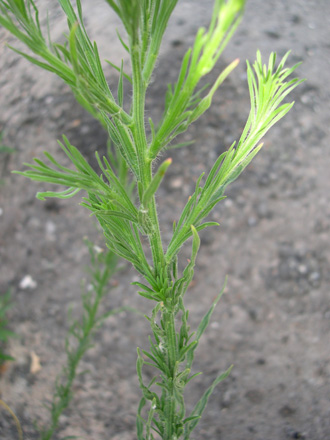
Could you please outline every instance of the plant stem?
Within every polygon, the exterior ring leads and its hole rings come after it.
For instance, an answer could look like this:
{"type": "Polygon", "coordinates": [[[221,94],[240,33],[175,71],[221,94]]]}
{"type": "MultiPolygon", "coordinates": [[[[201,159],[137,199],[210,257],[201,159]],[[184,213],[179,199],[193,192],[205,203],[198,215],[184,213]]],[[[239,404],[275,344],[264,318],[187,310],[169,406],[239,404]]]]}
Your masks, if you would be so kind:
{"type": "Polygon", "coordinates": [[[167,381],[167,388],[165,392],[165,402],[166,402],[164,410],[165,416],[165,420],[164,440],[171,440],[175,431],[175,423],[176,401],[174,392],[175,370],[177,359],[177,343],[175,327],[175,313],[172,308],[171,310],[166,310],[163,316],[165,323],[165,330],[167,357],[167,363],[170,374],[167,381]]]}
{"type": "MultiPolygon", "coordinates": [[[[145,102],[146,86],[143,79],[140,57],[140,47],[137,36],[133,36],[131,56],[133,89],[133,118],[134,128],[133,133],[137,154],[138,163],[142,189],[143,194],[152,180],[152,162],[148,155],[148,145],[146,136],[144,119],[145,115],[145,102]]],[[[165,261],[164,254],[160,232],[157,210],[154,196],[152,199],[148,207],[148,213],[153,227],[149,237],[153,260],[154,265],[157,273],[157,267],[161,266],[165,267],[165,261]]]]}

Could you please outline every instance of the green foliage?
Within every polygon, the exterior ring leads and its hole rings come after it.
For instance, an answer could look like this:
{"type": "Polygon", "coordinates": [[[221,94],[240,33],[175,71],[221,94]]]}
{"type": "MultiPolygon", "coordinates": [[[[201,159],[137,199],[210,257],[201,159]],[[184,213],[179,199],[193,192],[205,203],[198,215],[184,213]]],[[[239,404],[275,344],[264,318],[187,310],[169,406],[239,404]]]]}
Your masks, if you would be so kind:
{"type": "Polygon", "coordinates": [[[13,361],[14,359],[12,356],[8,355],[4,352],[5,346],[9,339],[17,336],[15,333],[8,329],[8,321],[7,314],[9,310],[13,305],[11,301],[10,292],[0,295],[0,365],[7,361],[13,361]]]}
{"type": "Polygon", "coordinates": [[[123,119],[126,123],[130,121],[130,117],[117,105],[104,76],[98,53],[97,45],[90,41],[83,23],[81,4],[80,0],[77,1],[77,13],[69,0],[58,0],[67,18],[69,29],[66,44],[52,43],[49,32],[45,37],[40,25],[38,8],[33,0],[0,0],[0,25],[7,29],[27,46],[34,55],[30,55],[11,47],[15,51],[37,66],[54,73],[67,83],[71,88],[78,102],[104,125],[105,123],[99,110],[103,110],[112,114],[116,114],[118,118],[123,119]]]}
{"type": "Polygon", "coordinates": [[[67,357],[67,363],[58,377],[55,384],[55,389],[52,401],[49,407],[51,418],[50,426],[40,431],[40,440],[50,440],[58,426],[59,419],[64,410],[68,407],[73,397],[72,390],[73,383],[78,373],[78,368],[80,361],[88,349],[92,347],[92,337],[96,330],[100,328],[105,319],[110,316],[126,309],[122,307],[118,309],[113,309],[103,314],[99,314],[99,307],[102,300],[109,291],[109,281],[117,269],[117,257],[111,251],[101,252],[97,251],[91,242],[86,239],[86,243],[89,249],[91,263],[88,268],[91,279],[88,289],[83,289],[82,295],[83,313],[81,319],[71,323],[65,346],[67,357]]]}
{"type": "MultiPolygon", "coordinates": [[[[136,283],[140,295],[152,301],[154,306],[148,319],[152,333],[149,350],[138,350],[137,371],[142,394],[137,417],[137,440],[153,440],[155,431],[164,440],[189,439],[205,408],[209,397],[216,385],[228,375],[230,370],[218,376],[202,396],[191,413],[187,417],[183,395],[186,385],[197,375],[191,373],[195,350],[205,329],[220,295],[202,320],[196,332],[191,332],[188,323],[189,314],[184,305],[184,296],[192,280],[200,242],[199,232],[217,223],[207,221],[208,215],[224,197],[226,187],[237,178],[261,149],[261,140],[268,130],[290,110],[294,103],[283,103],[285,98],[301,81],[288,78],[297,66],[285,68],[288,53],[275,68],[276,55],[272,53],[267,64],[263,65],[259,51],[253,67],[247,62],[248,85],[251,99],[251,110],[241,137],[219,156],[205,178],[203,173],[197,180],[194,192],[187,202],[180,217],[173,227],[173,235],[165,251],[162,241],[155,199],[155,195],[172,160],[166,160],[155,170],[155,164],[166,148],[210,107],[214,94],[225,79],[238,64],[238,60],[233,61],[207,90],[200,86],[201,79],[212,70],[238,25],[243,13],[245,0],[215,0],[212,18],[208,29],[201,28],[197,33],[193,47],[185,53],[176,83],[168,86],[163,115],[158,125],[149,119],[150,131],[145,128],[145,102],[147,90],[155,66],[164,32],[177,0],[105,0],[121,19],[127,34],[127,41],[119,35],[119,40],[130,56],[132,75],[125,73],[123,68],[110,63],[120,74],[115,98],[103,72],[96,43],[91,42],[84,26],[81,2],[77,0],[75,9],[70,0],[58,0],[68,20],[69,31],[66,44],[62,45],[45,38],[40,28],[37,8],[32,0],[0,0],[0,23],[27,45],[34,56],[19,52],[32,62],[60,76],[72,89],[79,102],[103,124],[117,152],[117,168],[112,155],[101,158],[96,154],[100,172],[94,171],[80,152],[64,136],[60,144],[73,167],[64,167],[46,151],[47,163],[35,158],[35,164],[26,164],[29,169],[18,173],[30,179],[65,186],[60,192],[48,191],[37,194],[41,200],[49,197],[70,198],[82,190],[86,193],[82,203],[96,218],[102,228],[108,248],[114,253],[132,263],[144,280],[136,283]],[[191,259],[187,264],[180,262],[180,248],[191,239],[192,243],[191,259]],[[158,371],[148,385],[143,382],[143,365],[150,365],[158,371]],[[128,111],[124,110],[124,77],[128,80],[132,98],[128,111]],[[127,171],[132,176],[133,186],[127,187],[127,171]],[[149,245],[148,251],[142,246],[145,236],[149,245]]],[[[73,332],[79,343],[84,340],[84,330],[91,307],[89,302],[84,323],[73,332]]],[[[66,385],[59,387],[58,402],[66,402],[66,385]]],[[[70,385],[70,361],[68,370],[65,374],[70,385]]],[[[73,365],[80,352],[73,351],[73,365]]]]}

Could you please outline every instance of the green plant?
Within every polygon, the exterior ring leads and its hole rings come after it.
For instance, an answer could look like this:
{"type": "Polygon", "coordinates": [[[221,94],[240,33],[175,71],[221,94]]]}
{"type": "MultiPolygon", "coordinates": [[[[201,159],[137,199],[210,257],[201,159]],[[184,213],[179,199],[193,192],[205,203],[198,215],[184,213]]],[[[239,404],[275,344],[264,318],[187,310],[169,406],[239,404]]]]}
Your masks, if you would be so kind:
{"type": "Polygon", "coordinates": [[[90,264],[88,267],[88,271],[91,278],[88,288],[84,287],[82,296],[83,310],[82,319],[73,321],[69,330],[65,345],[67,357],[67,362],[61,373],[58,377],[55,384],[55,391],[49,408],[51,417],[51,421],[48,427],[40,429],[40,440],[50,440],[58,426],[59,418],[65,409],[68,407],[73,396],[72,391],[72,386],[77,374],[78,365],[83,356],[92,345],[92,337],[96,330],[99,329],[106,318],[123,310],[127,310],[127,306],[116,309],[112,309],[104,314],[99,315],[99,307],[102,300],[109,290],[109,281],[117,269],[117,257],[110,251],[100,251],[96,249],[90,241],[86,240],[90,255],[90,264]]]}
{"type": "Polygon", "coordinates": [[[173,226],[173,235],[165,250],[160,231],[155,195],[172,161],[167,158],[156,170],[156,164],[165,150],[175,145],[177,136],[182,133],[210,107],[213,96],[223,81],[238,64],[238,60],[233,61],[218,77],[214,84],[206,91],[199,85],[202,78],[212,70],[240,21],[243,12],[244,0],[216,0],[209,28],[199,30],[192,48],[185,53],[176,84],[169,85],[165,100],[163,117],[157,124],[150,118],[147,128],[145,118],[145,99],[166,25],[178,0],[105,0],[123,22],[128,40],[119,37],[124,49],[130,54],[132,74],[124,73],[123,68],[110,63],[120,73],[116,99],[103,74],[96,43],[91,43],[84,26],[80,0],[75,11],[69,0],[58,0],[70,24],[66,45],[57,44],[44,37],[39,24],[38,11],[32,0],[0,0],[1,12],[0,23],[27,45],[36,56],[32,56],[17,51],[32,62],[59,75],[72,89],[79,102],[98,119],[107,130],[119,157],[119,171],[112,154],[102,158],[96,153],[99,169],[97,173],[65,136],[60,144],[74,168],[63,167],[50,153],[44,153],[49,164],[37,158],[33,164],[24,164],[30,169],[18,173],[33,180],[63,185],[67,188],[59,192],[49,191],[36,194],[41,201],[48,197],[70,198],[82,190],[86,193],[82,204],[95,216],[102,228],[108,249],[131,263],[145,281],[133,283],[138,287],[140,295],[150,300],[153,308],[148,318],[152,334],[149,351],[138,349],[137,370],[142,396],[137,415],[137,438],[141,440],[154,439],[154,431],[164,440],[189,439],[205,408],[209,397],[216,385],[229,374],[230,369],[218,376],[202,396],[190,414],[186,414],[184,395],[185,386],[197,375],[191,373],[195,350],[221,294],[216,299],[195,332],[191,332],[188,323],[189,314],[184,305],[184,296],[193,278],[196,259],[200,243],[199,233],[204,229],[218,224],[206,220],[209,213],[224,197],[225,188],[238,177],[262,147],[261,140],[268,130],[290,110],[294,103],[283,103],[284,98],[302,81],[287,78],[297,67],[285,68],[288,52],[275,68],[276,55],[272,52],[267,65],[263,65],[260,52],[252,68],[247,62],[248,85],[251,98],[251,110],[241,138],[220,155],[205,178],[204,173],[197,179],[194,192],[187,202],[178,221],[173,226]],[[180,261],[180,248],[191,239],[192,243],[191,259],[186,265],[180,261]],[[145,384],[142,370],[144,365],[155,367],[155,376],[149,383],[145,384]],[[129,108],[124,101],[124,85],[131,87],[132,97],[129,108]],[[127,191],[127,169],[133,178],[133,191],[127,191]],[[147,238],[149,251],[142,245],[143,237],[147,238]]]}
{"type": "Polygon", "coordinates": [[[7,361],[12,361],[15,359],[11,356],[4,353],[4,346],[10,338],[16,337],[16,334],[7,328],[8,324],[7,313],[12,306],[13,305],[11,301],[10,292],[5,293],[7,294],[0,295],[0,365],[7,361]]]}

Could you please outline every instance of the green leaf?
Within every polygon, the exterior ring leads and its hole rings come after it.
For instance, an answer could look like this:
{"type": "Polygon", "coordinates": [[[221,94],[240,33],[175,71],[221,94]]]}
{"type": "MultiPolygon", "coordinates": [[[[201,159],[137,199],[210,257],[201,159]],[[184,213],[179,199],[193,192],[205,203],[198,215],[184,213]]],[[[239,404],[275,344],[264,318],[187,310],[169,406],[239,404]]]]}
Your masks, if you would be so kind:
{"type": "MultiPolygon", "coordinates": [[[[108,60],[104,60],[116,70],[120,73],[121,72],[121,68],[117,66],[113,63],[108,60]]],[[[132,84],[132,80],[131,76],[127,74],[124,72],[122,72],[122,74],[125,78],[126,79],[132,84]]]]}
{"type": "Polygon", "coordinates": [[[189,352],[187,354],[187,365],[186,363],[187,368],[191,368],[192,366],[193,361],[194,357],[194,352],[198,345],[201,337],[205,331],[209,324],[211,317],[216,306],[223,294],[226,286],[227,280],[225,280],[225,282],[221,291],[215,299],[212,305],[201,321],[196,332],[195,339],[193,340],[197,342],[197,344],[193,346],[189,352]]]}
{"type": "Polygon", "coordinates": [[[171,145],[167,145],[169,146],[165,147],[169,150],[173,149],[177,149],[181,148],[195,144],[195,141],[186,141],[188,142],[183,142],[171,145]]]}
{"type": "Polygon", "coordinates": [[[212,102],[212,99],[216,91],[223,82],[232,71],[237,67],[240,60],[236,59],[228,66],[225,69],[218,77],[215,83],[205,98],[202,99],[198,104],[189,117],[187,122],[189,125],[200,117],[210,106],[212,102]]]}
{"type": "Polygon", "coordinates": [[[152,198],[156,192],[161,183],[168,168],[172,162],[172,161],[171,157],[162,163],[158,169],[151,182],[145,191],[142,198],[142,205],[147,208],[152,198]]]}
{"type": "Polygon", "coordinates": [[[36,198],[42,201],[43,201],[47,198],[51,198],[68,199],[72,197],[82,190],[79,188],[72,188],[72,187],[60,192],[53,192],[49,191],[43,192],[39,192],[36,194],[36,198]]]}
{"type": "Polygon", "coordinates": [[[195,420],[200,419],[200,416],[190,416],[183,420],[183,424],[187,424],[185,423],[195,420]]]}
{"type": "Polygon", "coordinates": [[[192,224],[191,227],[191,228],[193,236],[192,253],[192,257],[191,259],[194,264],[195,262],[200,245],[200,239],[196,229],[192,224]]]}
{"type": "Polygon", "coordinates": [[[94,214],[106,220],[110,217],[115,217],[120,218],[136,223],[138,222],[137,218],[123,212],[112,210],[98,210],[94,212],[94,214]]]}
{"type": "Polygon", "coordinates": [[[205,409],[209,399],[215,388],[219,383],[228,377],[233,367],[234,366],[230,366],[227,371],[221,374],[214,380],[212,384],[205,392],[191,413],[190,418],[193,418],[185,424],[184,437],[185,440],[189,440],[191,433],[197,425],[205,409]]]}
{"type": "Polygon", "coordinates": [[[75,85],[75,78],[71,72],[66,70],[65,71],[61,69],[61,70],[49,64],[39,61],[38,59],[28,55],[21,51],[9,45],[8,46],[9,48],[18,54],[25,58],[30,62],[43,69],[51,72],[56,74],[71,86],[75,85]]]}

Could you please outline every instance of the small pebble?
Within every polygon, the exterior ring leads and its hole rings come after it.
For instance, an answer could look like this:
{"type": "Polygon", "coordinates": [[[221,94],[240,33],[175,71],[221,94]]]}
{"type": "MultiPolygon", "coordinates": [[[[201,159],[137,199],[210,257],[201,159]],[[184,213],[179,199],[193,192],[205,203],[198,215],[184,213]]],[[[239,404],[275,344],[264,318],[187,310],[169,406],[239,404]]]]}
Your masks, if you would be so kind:
{"type": "Polygon", "coordinates": [[[27,289],[35,289],[37,286],[37,282],[33,279],[31,275],[25,275],[19,284],[19,288],[24,290],[27,289]]]}

